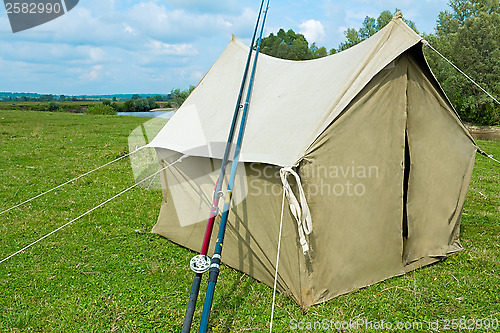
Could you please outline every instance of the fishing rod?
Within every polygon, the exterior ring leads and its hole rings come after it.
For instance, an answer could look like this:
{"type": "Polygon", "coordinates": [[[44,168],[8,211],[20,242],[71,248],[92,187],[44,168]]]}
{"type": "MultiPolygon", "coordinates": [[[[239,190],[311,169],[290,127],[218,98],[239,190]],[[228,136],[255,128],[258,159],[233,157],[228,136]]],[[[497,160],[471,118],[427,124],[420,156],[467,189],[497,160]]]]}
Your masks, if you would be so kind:
{"type": "Polygon", "coordinates": [[[242,81],[231,124],[219,175],[215,185],[213,199],[209,217],[200,254],[192,258],[189,265],[195,274],[182,329],[182,333],[189,333],[191,328],[194,313],[199,292],[202,276],[209,268],[211,261],[207,254],[215,219],[218,214],[218,207],[219,201],[223,194],[221,191],[230,154],[240,109],[243,107],[241,104],[249,70],[254,45],[265,0],[262,0],[259,11],[246,63],[242,81]]]}
{"type": "Polygon", "coordinates": [[[241,118],[238,136],[231,168],[231,171],[226,194],[226,199],[224,205],[214,254],[213,254],[209,271],[208,285],[200,324],[199,333],[206,333],[208,328],[208,322],[213,301],[216,284],[220,270],[221,256],[226,227],[232,199],[232,193],[237,170],[248,113],[257,64],[265,23],[269,7],[270,0],[267,0],[267,3],[262,22],[261,29],[256,50],[245,103],[241,118]]]}

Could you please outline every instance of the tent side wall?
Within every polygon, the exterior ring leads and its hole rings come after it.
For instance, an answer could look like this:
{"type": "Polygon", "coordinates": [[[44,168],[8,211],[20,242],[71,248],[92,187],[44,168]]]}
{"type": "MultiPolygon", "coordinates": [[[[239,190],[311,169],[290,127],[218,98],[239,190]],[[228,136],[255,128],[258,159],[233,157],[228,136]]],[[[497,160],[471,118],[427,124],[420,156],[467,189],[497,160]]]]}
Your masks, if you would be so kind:
{"type": "Polygon", "coordinates": [[[475,144],[430,73],[422,56],[421,45],[402,55],[376,76],[351,103],[342,114],[311,146],[300,166],[300,173],[307,193],[315,192],[309,202],[313,218],[314,231],[311,236],[312,290],[315,304],[351,291],[435,262],[461,249],[459,239],[460,217],[473,167],[476,149],[475,144]]]}
{"type": "Polygon", "coordinates": [[[421,52],[415,52],[408,66],[408,101],[409,105],[407,127],[408,141],[411,165],[410,167],[407,206],[408,218],[408,236],[405,246],[404,260],[408,270],[416,268],[433,260],[445,257],[462,249],[459,241],[460,221],[461,214],[474,166],[476,147],[474,142],[430,73],[426,67],[422,70],[423,57],[421,52]]]}
{"type": "MultiPolygon", "coordinates": [[[[252,163],[244,163],[245,176],[237,179],[235,183],[235,192],[238,188],[247,187],[234,194],[238,204],[232,206],[227,226],[222,257],[223,263],[245,273],[270,286],[274,284],[274,278],[282,200],[282,193],[279,167],[266,164],[252,163]]],[[[221,161],[200,157],[189,157],[171,169],[161,172],[164,183],[162,207],[157,222],[152,231],[180,245],[199,253],[206,227],[206,220],[202,215],[209,212],[213,190],[221,161]],[[199,223],[185,224],[186,217],[199,223]],[[216,165],[212,170],[202,165],[216,165]],[[209,178],[205,176],[216,170],[209,178]],[[199,203],[202,197],[203,204],[199,203]]],[[[288,208],[288,204],[285,204],[280,265],[278,280],[278,290],[291,293],[299,305],[312,303],[312,295],[309,294],[310,288],[303,288],[308,284],[305,264],[298,238],[296,225],[288,208]]],[[[216,219],[208,256],[212,256],[220,219],[216,219]]],[[[157,149],[162,164],[166,164],[167,156],[173,152],[162,149],[157,149]]]]}
{"type": "Polygon", "coordinates": [[[311,255],[314,304],[397,275],[405,274],[402,262],[403,244],[402,234],[403,202],[403,181],[405,153],[406,97],[407,59],[403,58],[393,62],[375,77],[351,103],[341,116],[322,134],[310,148],[300,166],[300,172],[306,191],[312,195],[309,201],[314,228],[311,237],[312,251],[311,255]]]}

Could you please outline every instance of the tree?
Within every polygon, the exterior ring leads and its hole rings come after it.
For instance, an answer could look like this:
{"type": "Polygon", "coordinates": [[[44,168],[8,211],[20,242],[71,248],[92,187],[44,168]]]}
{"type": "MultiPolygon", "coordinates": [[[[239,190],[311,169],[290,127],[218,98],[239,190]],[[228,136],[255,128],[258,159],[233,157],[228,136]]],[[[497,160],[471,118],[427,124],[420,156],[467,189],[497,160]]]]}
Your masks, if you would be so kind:
{"type": "Polygon", "coordinates": [[[313,56],[313,59],[324,57],[328,55],[325,47],[318,47],[317,48],[316,43],[313,43],[310,48],[311,51],[313,56]]]}
{"type": "Polygon", "coordinates": [[[187,98],[195,88],[196,87],[191,85],[188,89],[182,91],[179,89],[172,89],[171,93],[170,94],[170,102],[173,107],[177,109],[182,105],[187,98]]]}
{"type": "Polygon", "coordinates": [[[268,37],[263,38],[261,44],[261,52],[274,57],[291,60],[309,60],[323,57],[327,55],[327,51],[325,47],[318,47],[314,42],[309,48],[309,44],[304,35],[297,33],[290,29],[286,32],[281,28],[275,36],[272,32],[268,37]]]}
{"type": "Polygon", "coordinates": [[[348,28],[344,33],[346,37],[347,40],[343,43],[340,44],[338,50],[340,52],[349,48],[363,41],[363,39],[358,31],[352,28],[348,28]]]}
{"type": "Polygon", "coordinates": [[[47,110],[54,112],[55,111],[61,111],[61,109],[57,103],[53,101],[49,102],[47,106],[47,110]]]}
{"type": "MultiPolygon", "coordinates": [[[[500,8],[498,0],[450,0],[451,11],[444,11],[439,14],[435,34],[425,36],[429,43],[458,67],[468,74],[481,86],[498,96],[500,92],[500,84],[497,79],[500,75],[500,8]]],[[[447,95],[463,120],[479,124],[492,125],[500,123],[500,111],[498,105],[495,105],[491,98],[479,90],[467,79],[432,51],[426,49],[426,57],[436,77],[441,84],[447,95]]]]}
{"type": "Polygon", "coordinates": [[[376,19],[368,16],[366,16],[363,22],[363,26],[359,30],[359,35],[363,40],[368,38],[375,34],[378,30],[377,21],[376,19]]]}
{"type": "MultiPolygon", "coordinates": [[[[368,16],[364,19],[362,27],[358,30],[350,28],[345,31],[346,41],[340,44],[338,49],[331,49],[328,53],[326,47],[318,47],[315,42],[309,46],[308,42],[303,34],[296,33],[290,28],[286,33],[284,29],[280,29],[275,36],[273,32],[267,37],[262,39],[261,46],[261,52],[274,57],[291,60],[309,60],[324,57],[347,49],[370,37],[380,30],[392,20],[393,16],[390,11],[386,10],[381,13],[377,19],[368,16]]],[[[411,20],[402,19],[413,29],[418,32],[415,25],[411,20]]]]}
{"type": "Polygon", "coordinates": [[[134,101],[132,100],[128,100],[124,102],[123,106],[123,110],[126,112],[131,112],[135,111],[134,105],[134,101]]]}
{"type": "MultiPolygon", "coordinates": [[[[363,22],[362,27],[358,30],[352,28],[348,28],[344,33],[346,37],[346,41],[340,44],[338,48],[339,52],[347,49],[359,43],[372,36],[379,31],[384,27],[392,20],[393,16],[390,11],[386,10],[379,15],[377,19],[373,18],[369,16],[366,16],[363,22]]],[[[415,23],[407,19],[403,18],[403,21],[407,24],[417,33],[418,33],[415,23]]],[[[396,13],[400,10],[396,9],[394,13],[396,13]]],[[[329,53],[333,54],[332,51],[329,53]]]]}
{"type": "Polygon", "coordinates": [[[157,105],[153,100],[152,104],[148,98],[139,98],[137,99],[130,99],[124,102],[121,106],[117,103],[110,103],[109,105],[118,110],[126,112],[145,112],[157,107],[157,105]]]}
{"type": "Polygon", "coordinates": [[[54,101],[54,96],[51,94],[47,94],[45,95],[41,95],[38,99],[38,101],[43,102],[47,102],[54,101]]]}
{"type": "Polygon", "coordinates": [[[99,104],[101,105],[96,105],[90,106],[86,109],[84,113],[86,114],[101,115],[115,115],[118,113],[117,112],[114,108],[109,105],[99,104]]]}
{"type": "MultiPolygon", "coordinates": [[[[382,29],[384,27],[392,20],[393,16],[389,10],[385,10],[380,14],[376,21],[376,25],[378,30],[382,29]]],[[[404,18],[403,19],[410,27],[416,31],[417,31],[415,24],[411,21],[404,18]]],[[[398,11],[397,9],[396,12],[398,11]]]]}

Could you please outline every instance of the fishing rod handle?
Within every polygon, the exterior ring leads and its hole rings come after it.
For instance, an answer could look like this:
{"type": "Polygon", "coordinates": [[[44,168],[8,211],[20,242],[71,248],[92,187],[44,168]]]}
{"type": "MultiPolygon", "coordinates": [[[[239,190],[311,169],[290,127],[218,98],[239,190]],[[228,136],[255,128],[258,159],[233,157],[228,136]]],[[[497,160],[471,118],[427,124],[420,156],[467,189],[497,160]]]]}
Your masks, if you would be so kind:
{"type": "Polygon", "coordinates": [[[207,331],[209,318],[213,302],[216,284],[220,270],[221,259],[221,255],[224,241],[225,231],[229,214],[230,205],[231,203],[232,193],[228,191],[228,195],[224,206],[220,224],[219,231],[214,254],[210,265],[208,283],[202,315],[200,323],[199,333],[204,333],[207,331]]]}
{"type": "Polygon", "coordinates": [[[181,333],[190,333],[193,318],[199,292],[202,277],[202,273],[196,273],[193,282],[186,312],[182,329],[181,333]]]}
{"type": "Polygon", "coordinates": [[[202,317],[200,322],[199,333],[206,333],[208,329],[208,323],[213,302],[214,295],[215,293],[215,289],[220,270],[220,265],[221,261],[219,256],[214,255],[214,257],[212,260],[212,264],[209,271],[208,285],[207,287],[205,301],[203,308],[202,317]]]}

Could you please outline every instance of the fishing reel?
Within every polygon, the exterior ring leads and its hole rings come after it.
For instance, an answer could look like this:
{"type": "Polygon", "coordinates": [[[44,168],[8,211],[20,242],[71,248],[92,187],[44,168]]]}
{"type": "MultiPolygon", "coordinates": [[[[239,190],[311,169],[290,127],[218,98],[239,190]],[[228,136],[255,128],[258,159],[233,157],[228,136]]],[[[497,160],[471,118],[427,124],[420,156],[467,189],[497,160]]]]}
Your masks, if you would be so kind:
{"type": "Polygon", "coordinates": [[[196,273],[204,273],[209,270],[209,269],[211,262],[211,258],[206,255],[201,255],[201,254],[193,257],[190,261],[190,268],[196,273]]]}

